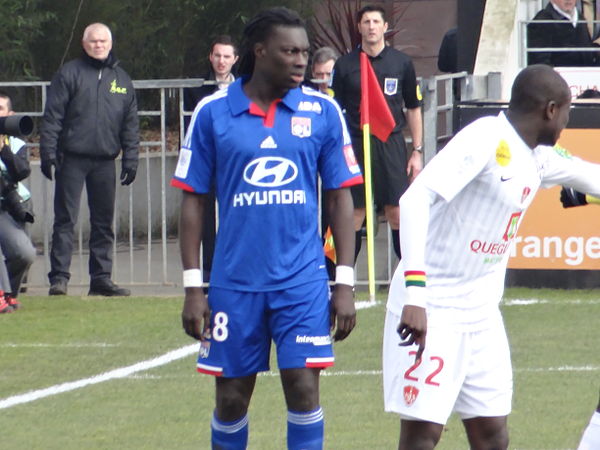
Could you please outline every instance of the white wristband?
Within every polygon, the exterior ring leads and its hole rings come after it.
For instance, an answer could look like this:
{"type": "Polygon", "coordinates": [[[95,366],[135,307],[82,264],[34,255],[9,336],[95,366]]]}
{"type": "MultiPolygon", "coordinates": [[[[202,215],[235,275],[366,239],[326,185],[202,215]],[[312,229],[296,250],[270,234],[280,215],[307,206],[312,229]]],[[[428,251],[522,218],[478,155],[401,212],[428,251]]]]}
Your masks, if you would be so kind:
{"type": "Polygon", "coordinates": [[[342,284],[347,285],[353,287],[355,286],[354,269],[353,267],[341,265],[337,265],[336,268],[336,273],[335,284],[342,284]]]}
{"type": "Polygon", "coordinates": [[[418,306],[426,309],[427,303],[426,289],[424,287],[414,286],[407,286],[406,289],[407,296],[404,301],[404,305],[418,306]]]}
{"type": "Polygon", "coordinates": [[[189,269],[183,271],[183,288],[196,287],[202,287],[203,283],[202,271],[199,269],[189,269]]]}

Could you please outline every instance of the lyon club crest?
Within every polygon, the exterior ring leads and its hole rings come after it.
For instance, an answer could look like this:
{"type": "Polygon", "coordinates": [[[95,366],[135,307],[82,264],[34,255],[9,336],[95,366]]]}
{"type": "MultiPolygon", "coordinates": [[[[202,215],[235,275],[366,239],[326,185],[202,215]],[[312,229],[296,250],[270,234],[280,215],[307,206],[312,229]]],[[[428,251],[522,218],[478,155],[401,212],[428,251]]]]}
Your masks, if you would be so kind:
{"type": "Polygon", "coordinates": [[[419,393],[419,389],[417,387],[408,385],[404,387],[403,391],[404,397],[405,403],[406,401],[407,406],[411,406],[415,401],[417,398],[419,393]]]}
{"type": "Polygon", "coordinates": [[[311,136],[311,118],[305,117],[292,117],[291,122],[291,129],[292,135],[302,138],[311,136]]]}
{"type": "Polygon", "coordinates": [[[199,358],[206,358],[209,356],[210,350],[210,342],[206,341],[201,341],[199,351],[199,358]]]}

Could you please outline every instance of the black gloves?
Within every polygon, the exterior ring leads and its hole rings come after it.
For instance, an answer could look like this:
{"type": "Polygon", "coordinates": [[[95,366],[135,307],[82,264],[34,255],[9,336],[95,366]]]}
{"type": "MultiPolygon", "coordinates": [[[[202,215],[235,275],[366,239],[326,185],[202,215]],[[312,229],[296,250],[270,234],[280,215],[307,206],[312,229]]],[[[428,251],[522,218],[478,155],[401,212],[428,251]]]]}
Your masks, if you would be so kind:
{"type": "Polygon", "coordinates": [[[587,205],[588,203],[586,198],[586,194],[577,191],[572,188],[562,187],[560,195],[560,200],[564,208],[579,206],[587,205]]]}
{"type": "Polygon", "coordinates": [[[120,179],[121,185],[126,186],[131,184],[134,180],[136,176],[136,169],[132,168],[127,168],[123,167],[120,175],[120,179]]]}
{"type": "MultiPolygon", "coordinates": [[[[47,159],[43,159],[41,162],[41,170],[44,176],[50,180],[54,179],[53,178],[53,174],[52,167],[56,168],[56,158],[51,158],[47,159]]],[[[120,181],[123,186],[130,185],[134,180],[136,176],[136,168],[123,168],[120,175],[120,181]]]]}
{"type": "Polygon", "coordinates": [[[51,158],[47,159],[42,159],[41,162],[41,170],[44,176],[50,180],[51,182],[53,178],[53,174],[52,167],[56,168],[56,159],[54,158],[51,158]]]}

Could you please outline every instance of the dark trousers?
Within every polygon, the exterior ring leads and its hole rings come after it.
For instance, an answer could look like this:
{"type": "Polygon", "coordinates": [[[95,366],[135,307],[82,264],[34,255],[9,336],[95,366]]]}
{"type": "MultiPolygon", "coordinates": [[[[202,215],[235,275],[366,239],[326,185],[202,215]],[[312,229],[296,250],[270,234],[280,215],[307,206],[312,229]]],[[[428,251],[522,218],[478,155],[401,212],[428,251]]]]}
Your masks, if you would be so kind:
{"type": "Polygon", "coordinates": [[[84,184],[86,188],[90,213],[89,261],[89,272],[91,281],[111,278],[112,268],[112,249],[114,238],[112,227],[115,202],[115,183],[116,173],[114,160],[102,160],[70,155],[64,155],[57,166],[54,201],[54,224],[50,257],[51,269],[48,276],[51,283],[57,279],[69,280],[71,259],[74,243],[74,227],[78,218],[81,196],[84,184]]]}

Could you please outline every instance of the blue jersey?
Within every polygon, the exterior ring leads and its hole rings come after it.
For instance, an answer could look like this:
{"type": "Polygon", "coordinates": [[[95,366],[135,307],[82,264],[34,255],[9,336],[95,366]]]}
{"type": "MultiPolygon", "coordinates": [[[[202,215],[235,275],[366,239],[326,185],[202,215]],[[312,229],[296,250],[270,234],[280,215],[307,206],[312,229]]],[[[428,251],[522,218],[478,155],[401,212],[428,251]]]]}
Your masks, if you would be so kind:
{"type": "Polygon", "coordinates": [[[318,214],[317,173],[321,178],[323,189],[336,189],[362,183],[362,175],[355,159],[347,129],[339,106],[329,97],[306,87],[292,89],[281,99],[273,103],[266,113],[249,100],[242,88],[243,79],[239,79],[226,89],[202,100],[195,108],[171,185],[196,193],[207,193],[214,181],[219,209],[219,226],[211,275],[211,286],[247,291],[266,291],[285,288],[327,277],[323,251],[318,230],[318,214]]]}

